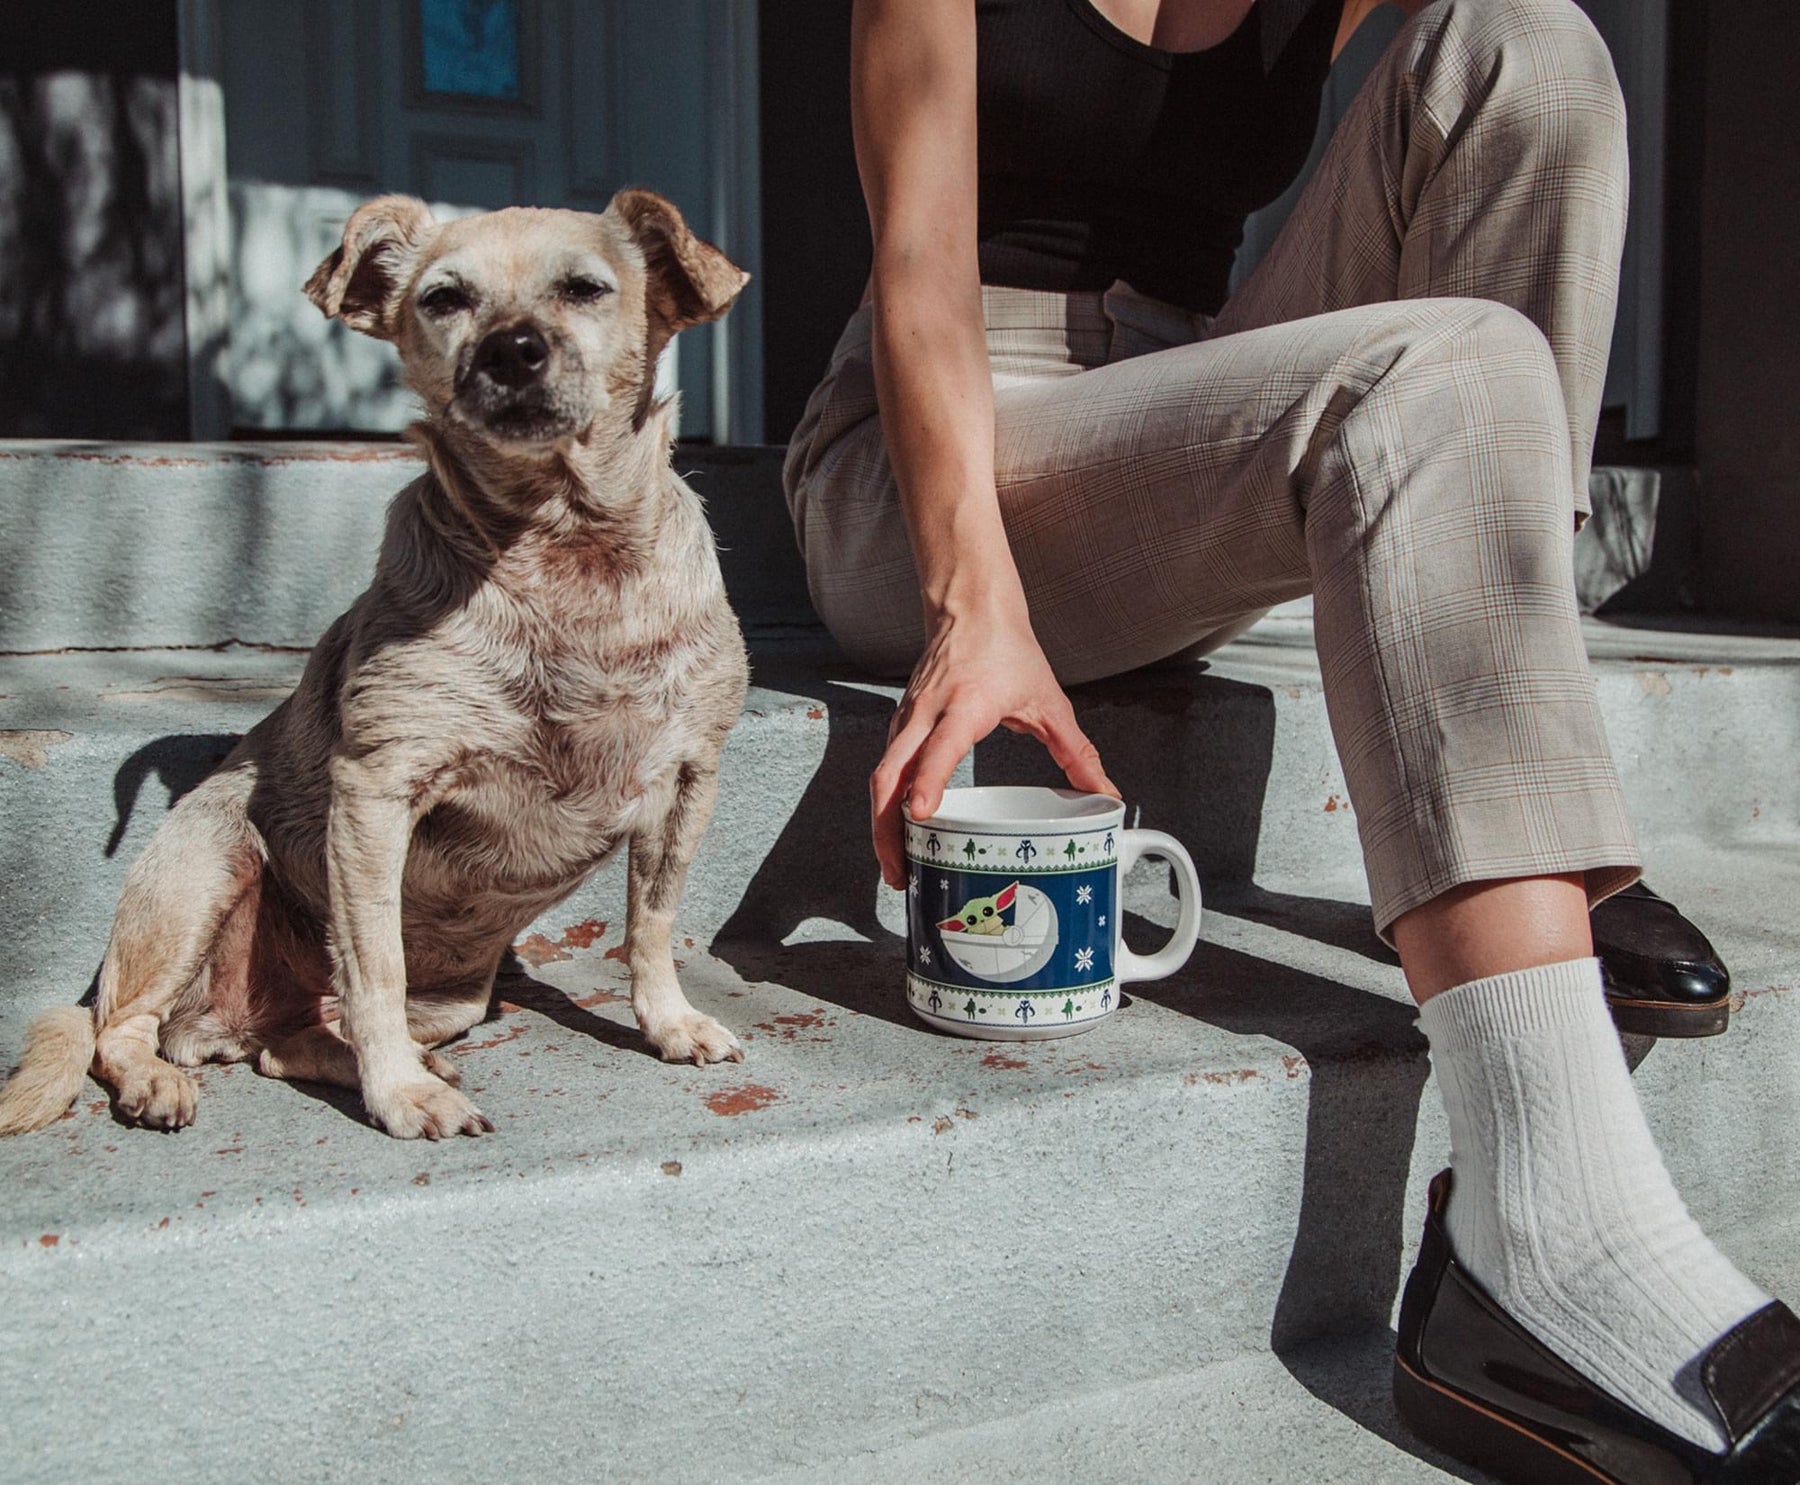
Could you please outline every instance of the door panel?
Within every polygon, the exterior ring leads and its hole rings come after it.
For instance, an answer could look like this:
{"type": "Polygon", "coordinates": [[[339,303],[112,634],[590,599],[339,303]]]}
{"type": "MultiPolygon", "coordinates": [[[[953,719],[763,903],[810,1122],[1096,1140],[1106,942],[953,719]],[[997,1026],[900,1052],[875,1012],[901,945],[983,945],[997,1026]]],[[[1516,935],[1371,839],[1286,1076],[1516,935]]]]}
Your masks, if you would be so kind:
{"type": "MultiPolygon", "coordinates": [[[[710,165],[715,131],[731,127],[708,97],[708,47],[718,45],[706,0],[330,0],[299,6],[280,0],[217,0],[231,218],[231,334],[225,364],[234,426],[246,429],[395,431],[415,414],[388,347],[324,322],[299,291],[309,272],[337,245],[345,216],[370,195],[395,190],[424,197],[441,217],[520,203],[599,210],[621,184],[645,184],[671,197],[702,233],[717,235],[719,190],[710,165]]],[[[713,330],[704,328],[680,336],[661,372],[683,393],[682,431],[704,435],[713,424],[713,330]]]]}

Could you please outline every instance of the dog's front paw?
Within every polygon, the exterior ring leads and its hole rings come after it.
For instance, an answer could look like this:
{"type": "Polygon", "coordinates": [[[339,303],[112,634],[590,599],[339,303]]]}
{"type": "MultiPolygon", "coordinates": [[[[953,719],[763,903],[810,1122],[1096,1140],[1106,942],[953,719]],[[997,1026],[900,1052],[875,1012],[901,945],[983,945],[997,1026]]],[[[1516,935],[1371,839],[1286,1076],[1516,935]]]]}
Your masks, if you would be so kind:
{"type": "Polygon", "coordinates": [[[428,1076],[377,1094],[365,1089],[365,1103],[373,1120],[393,1137],[439,1139],[460,1134],[475,1135],[494,1130],[494,1125],[468,1098],[440,1078],[428,1076]]]}
{"type": "Polygon", "coordinates": [[[177,1130],[194,1123],[197,1104],[197,1090],[193,1079],[174,1067],[159,1060],[150,1066],[131,1069],[118,1083],[116,1106],[119,1113],[128,1120],[144,1127],[177,1130]]]}
{"type": "Polygon", "coordinates": [[[713,1018],[696,1011],[689,1011],[664,1023],[643,1026],[645,1035],[665,1062],[691,1062],[698,1065],[727,1061],[740,1062],[745,1059],[742,1047],[731,1031],[713,1018]]]}

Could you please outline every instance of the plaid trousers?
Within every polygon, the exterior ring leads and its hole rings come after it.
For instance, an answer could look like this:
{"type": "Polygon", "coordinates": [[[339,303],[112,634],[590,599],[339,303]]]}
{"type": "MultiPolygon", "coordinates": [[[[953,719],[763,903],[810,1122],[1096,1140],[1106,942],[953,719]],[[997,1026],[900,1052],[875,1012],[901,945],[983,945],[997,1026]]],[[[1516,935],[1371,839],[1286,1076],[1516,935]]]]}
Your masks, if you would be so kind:
{"type": "MultiPolygon", "coordinates": [[[[1571,541],[1581,519],[1616,295],[1628,189],[1623,105],[1606,47],[1571,0],[1436,0],[1405,25],[1338,127],[1316,174],[1268,255],[1216,317],[1193,315],[1117,284],[1102,294],[983,288],[994,389],[998,499],[1037,637],[1062,681],[1076,684],[1224,642],[1273,605],[1311,592],[1327,707],[1359,826],[1378,930],[1455,885],[1509,877],[1584,871],[1592,901],[1634,881],[1639,858],[1600,719],[1572,592],[1571,541]]],[[[866,305],[850,321],[789,445],[785,486],[816,609],[849,656],[880,674],[908,671],[925,636],[912,554],[879,423],[866,305]]]]}

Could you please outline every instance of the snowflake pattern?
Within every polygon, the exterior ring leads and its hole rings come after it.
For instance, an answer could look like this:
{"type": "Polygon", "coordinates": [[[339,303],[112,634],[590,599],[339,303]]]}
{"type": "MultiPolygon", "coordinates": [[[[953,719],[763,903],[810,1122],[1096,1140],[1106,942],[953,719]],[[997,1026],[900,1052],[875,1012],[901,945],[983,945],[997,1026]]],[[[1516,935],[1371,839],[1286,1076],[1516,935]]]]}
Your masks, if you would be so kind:
{"type": "Polygon", "coordinates": [[[1088,885],[1083,885],[1077,888],[1076,899],[1078,904],[1089,904],[1092,900],[1092,887],[1088,885]]]}
{"type": "Polygon", "coordinates": [[[920,878],[918,872],[914,871],[910,876],[909,887],[909,894],[914,897],[918,897],[920,890],[920,878]]]}
{"type": "Polygon", "coordinates": [[[1101,915],[1098,919],[1098,926],[1104,928],[1107,924],[1107,919],[1105,915],[1101,915]]]}
{"type": "Polygon", "coordinates": [[[929,947],[924,945],[920,945],[918,951],[921,963],[928,966],[932,963],[932,953],[929,947]]]}
{"type": "Polygon", "coordinates": [[[1077,972],[1086,973],[1092,972],[1094,955],[1094,950],[1090,947],[1077,950],[1075,957],[1075,965],[1077,972]]]}

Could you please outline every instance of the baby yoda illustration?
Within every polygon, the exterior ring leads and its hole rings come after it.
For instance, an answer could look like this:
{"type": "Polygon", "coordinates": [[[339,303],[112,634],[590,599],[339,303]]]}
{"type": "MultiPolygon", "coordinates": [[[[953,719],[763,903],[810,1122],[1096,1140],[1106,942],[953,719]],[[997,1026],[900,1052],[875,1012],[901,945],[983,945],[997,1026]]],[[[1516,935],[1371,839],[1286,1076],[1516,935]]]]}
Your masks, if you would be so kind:
{"type": "Polygon", "coordinates": [[[1013,907],[1019,884],[1015,881],[995,895],[970,899],[957,914],[936,924],[942,932],[966,932],[985,935],[1002,935],[1008,926],[1000,915],[1013,907]]]}

